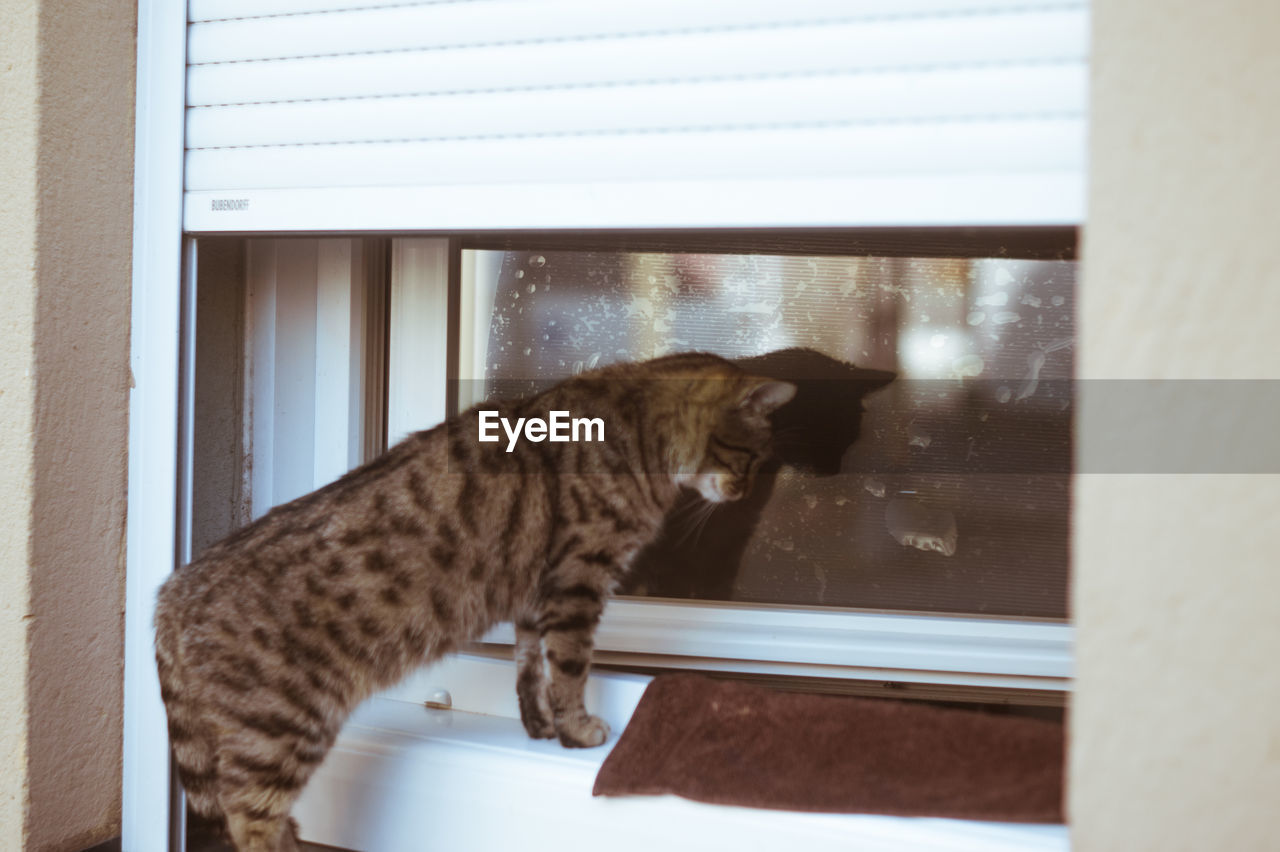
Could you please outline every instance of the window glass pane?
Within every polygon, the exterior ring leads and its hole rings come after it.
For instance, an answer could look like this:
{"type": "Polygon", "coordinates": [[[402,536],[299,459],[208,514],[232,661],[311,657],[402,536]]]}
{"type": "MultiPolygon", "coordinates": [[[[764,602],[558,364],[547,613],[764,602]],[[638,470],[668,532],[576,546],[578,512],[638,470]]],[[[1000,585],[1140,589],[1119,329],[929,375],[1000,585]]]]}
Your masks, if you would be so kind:
{"type": "Polygon", "coordinates": [[[463,300],[473,321],[459,336],[482,388],[462,392],[462,399],[525,392],[594,366],[696,349],[745,360],[757,371],[805,381],[812,409],[778,436],[785,463],[759,482],[750,500],[719,506],[704,524],[673,516],[663,541],[640,558],[632,593],[659,597],[995,615],[1066,617],[1075,279],[1075,262],[952,258],[827,257],[550,251],[473,253],[476,279],[463,300]],[[860,369],[890,371],[898,377],[883,389],[863,396],[876,378],[860,369]]]}

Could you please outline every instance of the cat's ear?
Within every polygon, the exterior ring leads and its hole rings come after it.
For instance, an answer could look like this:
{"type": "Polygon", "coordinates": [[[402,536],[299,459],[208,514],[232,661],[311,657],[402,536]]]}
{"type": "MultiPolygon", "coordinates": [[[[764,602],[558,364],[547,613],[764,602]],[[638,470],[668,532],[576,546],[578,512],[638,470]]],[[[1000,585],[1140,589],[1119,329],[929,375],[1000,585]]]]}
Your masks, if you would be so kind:
{"type": "Polygon", "coordinates": [[[861,387],[864,393],[868,393],[886,386],[897,378],[897,374],[893,372],[862,368],[857,368],[852,377],[853,381],[861,387]]]}
{"type": "Polygon", "coordinates": [[[743,393],[738,405],[739,410],[766,417],[790,401],[796,395],[797,387],[792,383],[770,379],[758,379],[743,393]]]}

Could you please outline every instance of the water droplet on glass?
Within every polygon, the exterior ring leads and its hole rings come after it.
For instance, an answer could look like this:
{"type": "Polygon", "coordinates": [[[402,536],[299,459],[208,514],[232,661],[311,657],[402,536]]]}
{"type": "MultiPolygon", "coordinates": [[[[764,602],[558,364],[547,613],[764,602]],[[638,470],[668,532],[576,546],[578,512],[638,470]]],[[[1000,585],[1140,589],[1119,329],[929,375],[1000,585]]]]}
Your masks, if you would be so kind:
{"type": "Polygon", "coordinates": [[[975,301],[976,306],[1002,306],[1008,304],[1008,293],[1004,292],[1001,292],[979,297],[975,301]]]}
{"type": "Polygon", "coordinates": [[[1046,361],[1046,356],[1044,351],[1037,349],[1028,356],[1028,373],[1023,382],[1016,397],[1017,401],[1028,398],[1034,394],[1038,388],[1039,374],[1046,361]]]}
{"type": "Polygon", "coordinates": [[[969,354],[953,360],[952,365],[953,374],[958,377],[974,377],[980,375],[985,367],[985,363],[982,357],[976,354],[969,354]]]}
{"type": "Polygon", "coordinates": [[[528,264],[536,268],[540,268],[544,266],[546,262],[545,256],[539,255],[530,258],[528,264]]]}
{"type": "Polygon", "coordinates": [[[523,355],[527,356],[531,355],[532,350],[531,347],[526,347],[523,351],[523,355]]]}
{"type": "Polygon", "coordinates": [[[916,446],[922,449],[927,449],[931,443],[931,437],[923,428],[913,421],[907,427],[908,446],[916,446]]]}
{"type": "Polygon", "coordinates": [[[955,517],[949,510],[929,506],[918,500],[904,497],[895,497],[885,508],[885,524],[889,533],[900,545],[912,547],[923,551],[940,553],[946,556],[954,556],[958,542],[958,534],[955,517]]]}
{"type": "Polygon", "coordinates": [[[537,288],[536,284],[530,283],[527,288],[527,292],[531,294],[535,293],[537,288]]]}
{"type": "Polygon", "coordinates": [[[971,326],[976,326],[981,324],[986,318],[986,313],[983,311],[972,311],[967,315],[966,320],[967,324],[971,326]]]}
{"type": "Polygon", "coordinates": [[[947,335],[939,333],[933,335],[930,339],[930,345],[934,348],[942,348],[946,346],[947,340],[947,335]]]}
{"type": "Polygon", "coordinates": [[[524,270],[515,270],[515,279],[522,279],[525,274],[524,270]]]}
{"type": "Polygon", "coordinates": [[[1012,392],[1010,388],[1006,386],[1001,386],[997,389],[996,398],[999,403],[1008,403],[1012,397],[1012,392]]]}
{"type": "Polygon", "coordinates": [[[864,482],[864,489],[869,493],[878,498],[884,498],[886,491],[885,483],[873,478],[867,478],[864,482]]]}
{"type": "Polygon", "coordinates": [[[825,570],[818,566],[814,566],[814,572],[815,578],[819,584],[818,595],[817,595],[819,602],[825,601],[825,595],[827,587],[827,576],[825,570]]]}
{"type": "Polygon", "coordinates": [[[1018,322],[1021,318],[1019,313],[1006,311],[997,313],[993,318],[993,322],[997,325],[1018,322]]]}
{"type": "Polygon", "coordinates": [[[1060,296],[1053,296],[1051,300],[1052,305],[1056,307],[1060,307],[1065,304],[1065,297],[1058,295],[1060,296]]]}

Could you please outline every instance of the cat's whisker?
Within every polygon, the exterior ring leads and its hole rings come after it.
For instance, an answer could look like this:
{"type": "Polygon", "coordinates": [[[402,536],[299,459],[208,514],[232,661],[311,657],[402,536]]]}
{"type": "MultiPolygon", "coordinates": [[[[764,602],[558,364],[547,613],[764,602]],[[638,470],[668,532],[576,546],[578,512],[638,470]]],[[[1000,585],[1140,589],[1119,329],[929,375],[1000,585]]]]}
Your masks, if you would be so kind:
{"type": "Polygon", "coordinates": [[[696,535],[692,545],[695,549],[700,543],[702,535],[712,516],[719,504],[708,502],[703,504],[703,510],[699,513],[696,528],[696,535]]]}
{"type": "Polygon", "coordinates": [[[716,508],[718,504],[702,500],[691,500],[678,507],[668,515],[666,520],[669,532],[674,533],[671,538],[673,545],[682,546],[692,537],[696,535],[700,536],[711,514],[716,508]]]}
{"type": "Polygon", "coordinates": [[[668,513],[667,518],[668,522],[687,518],[691,515],[697,512],[703,501],[699,500],[688,500],[668,513]]]}
{"type": "Polygon", "coordinates": [[[684,544],[703,523],[707,506],[714,508],[714,504],[709,504],[704,501],[695,501],[681,507],[675,512],[668,516],[668,526],[677,533],[672,542],[678,546],[684,544]]]}

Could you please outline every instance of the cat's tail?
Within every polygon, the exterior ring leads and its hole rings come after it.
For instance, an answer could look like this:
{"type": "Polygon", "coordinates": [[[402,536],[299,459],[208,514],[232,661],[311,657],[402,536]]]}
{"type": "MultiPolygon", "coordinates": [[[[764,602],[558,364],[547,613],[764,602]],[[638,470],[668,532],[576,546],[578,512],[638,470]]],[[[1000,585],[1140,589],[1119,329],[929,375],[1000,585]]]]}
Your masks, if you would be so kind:
{"type": "Polygon", "coordinates": [[[169,738],[179,778],[186,793],[189,805],[198,814],[220,821],[224,818],[216,799],[217,765],[216,739],[202,713],[199,704],[191,699],[191,692],[185,683],[180,628],[169,614],[162,597],[156,612],[156,655],[161,694],[166,710],[169,738]]]}

